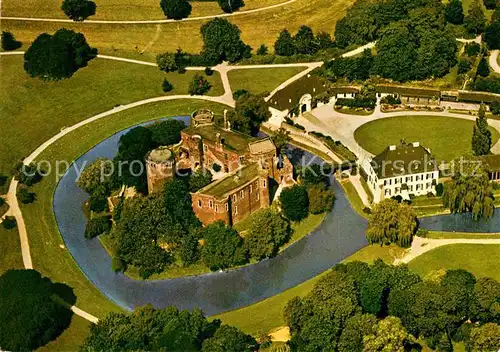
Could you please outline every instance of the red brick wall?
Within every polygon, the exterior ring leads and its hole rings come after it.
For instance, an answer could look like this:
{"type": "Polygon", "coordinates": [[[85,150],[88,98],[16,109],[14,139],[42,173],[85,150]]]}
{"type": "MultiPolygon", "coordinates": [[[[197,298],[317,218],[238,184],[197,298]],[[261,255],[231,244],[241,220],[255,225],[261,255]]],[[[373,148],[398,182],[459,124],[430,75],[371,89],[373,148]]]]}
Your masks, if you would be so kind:
{"type": "Polygon", "coordinates": [[[193,193],[192,196],[192,206],[195,213],[202,223],[205,226],[216,221],[221,220],[227,224],[231,224],[230,213],[229,211],[226,211],[226,204],[228,204],[228,209],[230,209],[227,199],[223,200],[216,200],[215,197],[201,194],[193,193]]]}

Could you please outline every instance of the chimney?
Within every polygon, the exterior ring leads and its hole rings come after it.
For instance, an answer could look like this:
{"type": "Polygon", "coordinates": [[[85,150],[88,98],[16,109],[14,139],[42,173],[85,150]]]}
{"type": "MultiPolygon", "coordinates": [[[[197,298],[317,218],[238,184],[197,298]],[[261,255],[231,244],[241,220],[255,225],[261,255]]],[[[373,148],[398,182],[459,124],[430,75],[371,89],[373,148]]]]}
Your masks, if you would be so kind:
{"type": "Polygon", "coordinates": [[[396,145],[392,145],[390,146],[389,147],[390,152],[391,151],[395,151],[396,149],[396,145]]]}

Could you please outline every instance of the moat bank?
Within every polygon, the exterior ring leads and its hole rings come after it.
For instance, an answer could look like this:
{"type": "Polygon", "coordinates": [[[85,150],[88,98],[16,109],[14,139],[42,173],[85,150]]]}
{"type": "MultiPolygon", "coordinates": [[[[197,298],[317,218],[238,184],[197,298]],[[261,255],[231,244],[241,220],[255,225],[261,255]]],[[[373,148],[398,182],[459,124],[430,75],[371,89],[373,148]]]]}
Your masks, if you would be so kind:
{"type": "MultiPolygon", "coordinates": [[[[365,232],[367,221],[352,210],[348,201],[338,183],[332,184],[336,194],[335,207],[331,213],[327,214],[322,224],[308,236],[298,241],[280,253],[277,257],[238,269],[222,272],[211,273],[198,276],[156,281],[139,281],[131,279],[121,273],[115,274],[111,269],[111,259],[98,239],[86,240],[83,236],[86,220],[80,206],[89,196],[76,185],[76,167],[71,167],[59,183],[54,194],[53,208],[60,232],[68,249],[77,263],[85,274],[105,295],[118,304],[129,309],[148,303],[158,307],[174,305],[180,308],[201,308],[208,316],[251,304],[279,293],[321,273],[366,245],[365,232]]],[[[452,216],[448,215],[422,219],[422,226],[435,230],[457,230],[462,226],[471,226],[466,231],[478,232],[477,226],[485,226],[483,232],[497,232],[500,227],[500,216],[496,216],[487,224],[470,224],[465,216],[452,216]]],[[[80,167],[85,162],[90,163],[99,157],[113,158],[116,153],[119,137],[129,130],[124,130],[103,141],[79,158],[75,163],[80,167]]],[[[302,154],[298,150],[292,154],[302,154]]],[[[178,117],[185,121],[186,117],[178,117]]]]}

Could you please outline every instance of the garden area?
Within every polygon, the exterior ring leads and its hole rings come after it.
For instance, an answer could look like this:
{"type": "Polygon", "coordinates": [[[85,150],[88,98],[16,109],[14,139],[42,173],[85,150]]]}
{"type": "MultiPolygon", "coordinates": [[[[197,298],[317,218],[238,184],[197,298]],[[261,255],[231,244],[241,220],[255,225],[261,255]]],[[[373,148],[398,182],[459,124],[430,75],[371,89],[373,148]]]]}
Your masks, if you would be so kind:
{"type": "Polygon", "coordinates": [[[247,69],[229,71],[228,75],[230,82],[232,91],[236,92],[239,90],[246,90],[253,94],[270,93],[282,83],[305,69],[305,67],[284,67],[280,68],[247,69]]]}
{"type": "MultiPolygon", "coordinates": [[[[444,116],[403,116],[399,117],[384,118],[369,122],[360,127],[355,131],[354,136],[358,144],[370,153],[377,154],[381,152],[390,145],[398,145],[403,138],[407,142],[419,142],[423,146],[430,149],[432,154],[438,162],[451,160],[470,151],[473,131],[474,121],[444,116]]],[[[490,127],[492,134],[492,146],[499,140],[499,132],[490,127]]]]}

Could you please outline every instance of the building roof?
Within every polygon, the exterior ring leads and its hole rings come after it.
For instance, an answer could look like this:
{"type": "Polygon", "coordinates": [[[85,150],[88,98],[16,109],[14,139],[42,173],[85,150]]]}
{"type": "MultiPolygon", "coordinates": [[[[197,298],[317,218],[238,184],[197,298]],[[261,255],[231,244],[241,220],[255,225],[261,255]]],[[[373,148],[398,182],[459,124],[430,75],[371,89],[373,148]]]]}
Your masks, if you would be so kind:
{"type": "Polygon", "coordinates": [[[403,86],[396,86],[392,85],[378,84],[375,88],[378,93],[396,93],[404,96],[422,98],[439,98],[441,95],[441,91],[436,89],[424,88],[419,88],[403,86]]]}
{"type": "Polygon", "coordinates": [[[490,93],[486,92],[482,92],[466,91],[460,90],[458,94],[460,100],[464,101],[477,102],[492,103],[490,102],[500,101],[500,94],[490,93]]]}
{"type": "Polygon", "coordinates": [[[268,102],[269,106],[277,109],[281,111],[290,110],[297,104],[298,104],[302,96],[306,94],[310,94],[313,96],[317,95],[328,90],[326,83],[324,80],[317,76],[312,74],[308,74],[278,91],[270,98],[268,102]]]}
{"type": "Polygon", "coordinates": [[[249,143],[248,146],[251,154],[256,154],[265,153],[273,151],[276,151],[276,147],[272,140],[270,138],[266,138],[264,139],[249,143]]]}
{"type": "Polygon", "coordinates": [[[402,142],[400,145],[387,147],[384,151],[373,158],[371,164],[378,178],[381,179],[425,172],[437,171],[437,165],[434,158],[431,156],[430,151],[423,147],[418,142],[412,143],[406,143],[402,142]]]}
{"type": "Polygon", "coordinates": [[[229,131],[222,128],[214,124],[210,125],[204,125],[196,127],[191,126],[183,130],[182,132],[191,135],[200,135],[204,141],[205,140],[215,143],[217,140],[217,134],[219,133],[224,146],[229,149],[241,154],[245,153],[248,149],[248,143],[256,139],[250,136],[234,131],[229,131]]]}
{"type": "Polygon", "coordinates": [[[208,185],[196,193],[201,194],[210,195],[217,198],[221,198],[229,196],[235,190],[246,184],[255,180],[259,175],[259,163],[254,163],[244,166],[236,170],[225,177],[208,185]]]}
{"type": "Polygon", "coordinates": [[[171,150],[167,147],[161,147],[151,151],[147,156],[147,160],[149,160],[156,163],[161,163],[165,162],[170,161],[173,159],[173,154],[171,150]]]}
{"type": "Polygon", "coordinates": [[[500,171],[500,155],[486,155],[479,158],[487,165],[487,169],[490,171],[500,171]]]}

